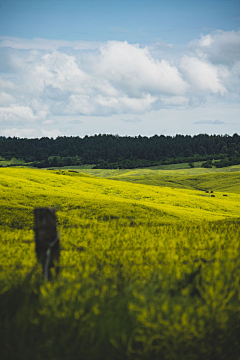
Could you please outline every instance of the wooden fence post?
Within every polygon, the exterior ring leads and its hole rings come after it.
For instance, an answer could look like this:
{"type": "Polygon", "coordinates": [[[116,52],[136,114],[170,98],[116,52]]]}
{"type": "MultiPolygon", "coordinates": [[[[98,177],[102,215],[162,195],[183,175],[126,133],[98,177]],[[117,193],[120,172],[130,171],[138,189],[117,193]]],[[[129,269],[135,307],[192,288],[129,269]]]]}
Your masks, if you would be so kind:
{"type": "Polygon", "coordinates": [[[46,207],[46,208],[34,208],[35,226],[35,246],[37,257],[37,259],[42,263],[43,273],[45,280],[50,280],[52,276],[50,269],[54,267],[57,275],[59,271],[60,248],[59,239],[59,235],[57,231],[56,224],[56,218],[55,209],[46,207]]]}

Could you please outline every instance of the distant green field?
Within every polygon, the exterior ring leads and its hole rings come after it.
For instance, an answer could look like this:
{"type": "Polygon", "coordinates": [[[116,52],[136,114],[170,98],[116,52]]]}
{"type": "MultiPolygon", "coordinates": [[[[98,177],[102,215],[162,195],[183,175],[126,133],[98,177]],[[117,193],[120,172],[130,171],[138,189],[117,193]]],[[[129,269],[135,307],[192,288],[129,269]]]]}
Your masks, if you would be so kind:
{"type": "Polygon", "coordinates": [[[229,173],[224,173],[212,173],[201,175],[166,175],[154,174],[150,173],[143,175],[136,175],[132,174],[120,175],[117,177],[112,176],[111,179],[142,184],[153,185],[161,187],[167,187],[187,189],[192,189],[213,192],[219,191],[224,192],[228,192],[240,194],[240,172],[229,173]]]}
{"type": "Polygon", "coordinates": [[[85,165],[75,166],[65,166],[61,167],[62,170],[71,169],[75,169],[77,170],[82,169],[80,170],[85,169],[91,169],[95,166],[93,165],[83,164],[85,165]]]}
{"type": "Polygon", "coordinates": [[[229,172],[236,172],[240,171],[240,165],[238,165],[222,168],[200,168],[202,167],[188,168],[190,167],[185,168],[184,164],[167,165],[159,167],[142,168],[134,169],[100,169],[82,168],[81,166],[69,167],[65,167],[64,170],[70,169],[74,169],[77,171],[94,176],[101,177],[116,177],[121,175],[134,176],[143,176],[151,174],[154,175],[196,175],[216,173],[229,172]],[[183,165],[183,167],[179,166],[183,165]]]}
{"type": "MultiPolygon", "coordinates": [[[[177,164],[161,165],[149,167],[149,169],[156,170],[173,170],[184,169],[188,169],[190,168],[189,163],[181,163],[177,164]]],[[[193,162],[195,168],[201,167],[201,164],[204,162],[202,161],[198,162],[193,162]]]]}
{"type": "Polygon", "coordinates": [[[24,161],[19,159],[13,158],[10,160],[5,160],[4,158],[0,157],[0,166],[8,166],[15,165],[13,166],[17,165],[21,165],[25,162],[24,161]]]}
{"type": "MultiPolygon", "coordinates": [[[[151,166],[153,167],[134,169],[92,169],[94,166],[94,164],[89,165],[89,164],[78,165],[58,167],[53,167],[45,168],[42,170],[51,169],[56,170],[60,169],[65,170],[70,169],[90,174],[90,175],[103,177],[116,176],[120,174],[126,174],[132,175],[132,171],[135,171],[135,174],[141,175],[145,175],[149,170],[154,171],[161,171],[162,175],[166,170],[168,175],[172,173],[174,175],[188,175],[192,174],[196,175],[222,172],[229,172],[240,171],[240,165],[236,165],[228,167],[222,168],[215,168],[217,167],[209,168],[201,168],[203,161],[198,162],[194,162],[194,168],[190,168],[188,163],[173,164],[165,165],[151,166]]],[[[31,167],[31,163],[26,163],[22,160],[13,158],[10,160],[6,160],[0,156],[0,166],[15,166],[17,165],[21,167],[31,167]]]]}

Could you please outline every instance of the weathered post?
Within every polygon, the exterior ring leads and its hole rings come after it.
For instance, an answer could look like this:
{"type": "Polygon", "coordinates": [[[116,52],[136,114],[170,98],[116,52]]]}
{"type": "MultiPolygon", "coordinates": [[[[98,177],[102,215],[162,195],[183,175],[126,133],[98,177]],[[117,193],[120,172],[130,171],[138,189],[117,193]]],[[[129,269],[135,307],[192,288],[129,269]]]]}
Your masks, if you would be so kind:
{"type": "Polygon", "coordinates": [[[34,208],[35,224],[35,250],[36,248],[37,259],[42,263],[43,273],[45,280],[51,280],[51,273],[50,269],[54,267],[57,275],[59,271],[60,248],[59,239],[59,235],[57,231],[56,224],[56,220],[55,209],[46,207],[46,208],[34,208]]]}

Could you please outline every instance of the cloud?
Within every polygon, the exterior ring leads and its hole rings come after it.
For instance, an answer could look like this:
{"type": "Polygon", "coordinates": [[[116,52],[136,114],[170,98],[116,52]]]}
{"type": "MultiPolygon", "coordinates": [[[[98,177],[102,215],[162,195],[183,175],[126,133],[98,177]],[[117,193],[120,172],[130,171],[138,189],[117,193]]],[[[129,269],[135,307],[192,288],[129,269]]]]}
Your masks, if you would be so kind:
{"type": "Polygon", "coordinates": [[[144,93],[148,93],[152,95],[159,94],[184,94],[188,87],[187,82],[184,82],[177,68],[173,66],[167,61],[163,59],[159,61],[153,58],[146,47],[141,49],[138,45],[133,45],[123,42],[111,41],[100,47],[100,54],[98,63],[96,67],[99,75],[112,83],[115,87],[120,88],[131,97],[136,97],[140,96],[144,93]]]}
{"type": "Polygon", "coordinates": [[[55,138],[58,136],[63,136],[64,134],[65,133],[57,129],[47,129],[49,130],[44,129],[38,130],[40,129],[30,128],[22,128],[14,127],[10,127],[2,130],[1,131],[1,136],[12,137],[16,136],[17,137],[37,138],[38,137],[51,137],[55,138]]]}
{"type": "Polygon", "coordinates": [[[70,95],[68,105],[66,109],[66,114],[77,114],[90,115],[96,113],[95,109],[96,109],[94,104],[93,104],[89,95],[70,95]]]}
{"type": "Polygon", "coordinates": [[[51,137],[56,138],[58,136],[62,136],[66,134],[62,131],[57,129],[51,129],[47,130],[45,129],[41,129],[40,133],[41,135],[39,136],[46,137],[51,137]]]}
{"type": "Polygon", "coordinates": [[[201,36],[201,39],[199,41],[199,45],[202,47],[208,47],[213,43],[213,39],[211,35],[209,34],[205,36],[201,36]]]}
{"type": "Polygon", "coordinates": [[[235,32],[236,31],[226,31],[218,30],[214,32],[205,36],[201,36],[201,39],[197,42],[193,42],[193,47],[195,47],[197,52],[200,56],[204,57],[214,64],[221,64],[231,66],[237,61],[239,61],[240,57],[240,30],[235,32]]]}
{"type": "Polygon", "coordinates": [[[7,93],[3,91],[0,91],[0,107],[1,105],[5,106],[10,104],[14,102],[15,102],[15,101],[14,97],[10,94],[7,93]]]}
{"type": "Polygon", "coordinates": [[[211,125],[221,125],[226,123],[222,121],[221,121],[217,119],[218,120],[207,120],[197,121],[192,124],[195,124],[200,125],[204,124],[211,125]]]}
{"type": "Polygon", "coordinates": [[[146,111],[151,109],[151,105],[155,102],[157,98],[152,96],[149,94],[144,95],[140,98],[134,98],[127,96],[111,97],[100,94],[95,94],[95,96],[85,95],[71,95],[69,98],[68,106],[62,111],[66,114],[85,115],[103,115],[107,116],[116,113],[142,113],[146,111]]]}
{"type": "Polygon", "coordinates": [[[5,79],[4,78],[0,76],[0,89],[14,89],[14,87],[15,87],[13,82],[5,79]]]}
{"type": "Polygon", "coordinates": [[[138,123],[143,121],[138,117],[134,117],[133,119],[119,119],[122,121],[128,123],[138,123]]]}
{"type": "Polygon", "coordinates": [[[157,98],[150,95],[151,94],[147,94],[145,95],[144,95],[140,98],[136,98],[125,96],[117,98],[109,97],[110,98],[99,96],[96,100],[97,104],[106,109],[110,109],[116,113],[126,113],[124,112],[142,113],[150,109],[152,104],[156,101],[157,98]]]}
{"type": "Polygon", "coordinates": [[[165,105],[169,105],[173,106],[171,105],[183,106],[187,105],[189,101],[188,98],[187,98],[183,96],[173,96],[175,97],[161,98],[161,100],[165,105]]]}
{"type": "Polygon", "coordinates": [[[24,121],[29,122],[31,122],[35,120],[35,118],[34,114],[32,110],[29,106],[21,106],[16,104],[12,104],[8,107],[0,107],[0,122],[21,122],[24,118],[24,121]]]}
{"type": "Polygon", "coordinates": [[[23,128],[22,129],[16,128],[8,128],[0,131],[2,136],[17,137],[24,137],[33,138],[37,137],[37,133],[35,129],[23,128]]]}
{"type": "Polygon", "coordinates": [[[130,44],[126,42],[112,41],[104,43],[73,42],[60,40],[32,39],[33,40],[7,37],[0,37],[0,48],[2,63],[0,71],[0,123],[8,128],[26,128],[25,123],[34,123],[47,128],[45,132],[53,130],[62,133],[60,130],[52,129],[57,123],[61,123],[62,129],[66,126],[81,124],[81,120],[68,120],[80,116],[110,117],[114,114],[128,114],[120,120],[127,123],[137,123],[138,116],[162,109],[192,108],[209,103],[220,103],[238,104],[240,99],[240,67],[239,44],[240,32],[214,31],[191,42],[188,47],[180,48],[164,44],[160,41],[153,47],[144,47],[137,44],[130,44]]]}
{"type": "Polygon", "coordinates": [[[199,59],[195,57],[183,56],[180,64],[180,68],[185,75],[188,81],[192,86],[194,88],[201,91],[209,91],[215,94],[219,93],[223,95],[227,91],[222,81],[221,77],[227,77],[227,72],[222,71],[210,63],[206,61],[199,59]]]}
{"type": "MultiPolygon", "coordinates": [[[[47,88],[57,89],[65,93],[67,92],[72,93],[85,93],[89,92],[89,79],[87,75],[81,70],[76,62],[75,56],[70,56],[62,52],[54,51],[54,52],[45,54],[38,59],[36,55],[32,60],[28,66],[28,72],[25,81],[25,85],[32,91],[36,93],[41,93],[47,88]]],[[[23,67],[25,66],[23,63],[23,67]]]]}
{"type": "Polygon", "coordinates": [[[44,120],[44,122],[43,120],[41,124],[44,125],[52,125],[60,123],[59,122],[55,120],[44,120]]]}
{"type": "Polygon", "coordinates": [[[42,99],[36,100],[38,99],[33,99],[31,102],[31,108],[34,112],[36,121],[37,120],[44,120],[50,112],[49,105],[43,102],[42,99]]]}

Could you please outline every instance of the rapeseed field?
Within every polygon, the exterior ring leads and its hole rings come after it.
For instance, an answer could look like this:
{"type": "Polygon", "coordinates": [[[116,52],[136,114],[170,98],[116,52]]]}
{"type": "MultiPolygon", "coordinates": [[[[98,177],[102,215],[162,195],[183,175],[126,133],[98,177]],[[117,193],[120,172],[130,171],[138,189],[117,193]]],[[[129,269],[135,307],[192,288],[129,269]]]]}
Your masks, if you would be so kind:
{"type": "Polygon", "coordinates": [[[181,359],[240,359],[240,219],[239,212],[240,200],[237,172],[226,176],[222,173],[206,175],[178,175],[159,180],[159,174],[143,183],[144,177],[135,181],[133,175],[120,180],[120,175],[114,180],[74,172],[2,168],[0,174],[0,341],[3,359],[98,359],[181,359]],[[42,280],[42,271],[36,260],[33,227],[33,208],[45,206],[55,207],[57,213],[61,247],[60,272],[50,283],[42,280]]]}

